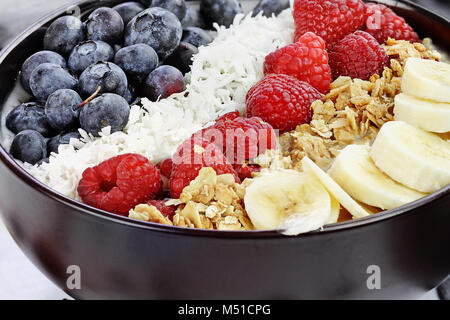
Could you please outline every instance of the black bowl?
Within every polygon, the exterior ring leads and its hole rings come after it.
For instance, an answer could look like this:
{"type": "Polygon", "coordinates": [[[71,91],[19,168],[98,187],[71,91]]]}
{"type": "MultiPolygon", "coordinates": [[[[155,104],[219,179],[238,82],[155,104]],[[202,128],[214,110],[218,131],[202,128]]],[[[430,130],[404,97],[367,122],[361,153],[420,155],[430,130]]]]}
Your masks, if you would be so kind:
{"type": "MultiPolygon", "coordinates": [[[[285,237],[274,231],[224,232],[186,229],[136,221],[96,209],[75,201],[53,191],[32,177],[17,164],[4,149],[0,147],[0,203],[3,219],[9,231],[25,254],[57,285],[75,298],[219,299],[288,299],[401,298],[417,298],[440,283],[450,272],[450,257],[447,252],[450,241],[450,186],[410,204],[363,219],[327,226],[323,230],[294,237],[285,237]],[[81,289],[69,289],[66,284],[73,264],[81,269],[81,289]],[[381,287],[373,286],[373,276],[379,276],[381,287]]],[[[3,103],[10,94],[22,62],[31,54],[41,48],[43,27],[65,12],[65,8],[51,14],[32,26],[0,53],[0,99],[3,103]]],[[[404,1],[380,1],[389,4],[410,22],[422,36],[430,36],[444,49],[450,51],[450,22],[414,4],[404,1]]],[[[111,6],[121,1],[82,1],[78,4],[84,14],[99,6],[111,6]]]]}

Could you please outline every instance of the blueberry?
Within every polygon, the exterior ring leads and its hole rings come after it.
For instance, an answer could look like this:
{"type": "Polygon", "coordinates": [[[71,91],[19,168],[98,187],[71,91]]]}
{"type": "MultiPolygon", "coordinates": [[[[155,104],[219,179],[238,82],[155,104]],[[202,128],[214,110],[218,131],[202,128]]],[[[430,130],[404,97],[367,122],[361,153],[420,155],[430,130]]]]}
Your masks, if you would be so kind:
{"type": "Polygon", "coordinates": [[[78,131],[74,131],[74,132],[61,133],[58,135],[48,140],[47,145],[47,149],[49,156],[52,152],[54,153],[58,153],[58,149],[59,145],[65,144],[69,144],[70,143],[70,139],[80,139],[81,137],[80,133],[78,131]]]}
{"type": "Polygon", "coordinates": [[[144,80],[150,72],[154,70],[158,65],[159,61],[158,56],[153,48],[145,44],[141,43],[139,44],[133,45],[120,49],[116,54],[114,59],[114,63],[118,65],[127,75],[136,80],[140,82],[144,80]]]}
{"type": "Polygon", "coordinates": [[[73,16],[64,16],[57,19],[50,25],[46,31],[44,38],[44,49],[57,52],[66,57],[70,54],[74,47],[85,39],[85,34],[84,27],[80,19],[73,16]]]}
{"type": "Polygon", "coordinates": [[[186,5],[185,0],[154,0],[150,3],[152,7],[160,7],[165,9],[175,14],[179,20],[181,20],[185,17],[187,9],[186,5]]]}
{"type": "Polygon", "coordinates": [[[201,27],[205,24],[201,18],[198,10],[193,8],[192,6],[188,6],[187,9],[185,17],[181,20],[181,23],[183,28],[194,27],[201,27]]]}
{"type": "Polygon", "coordinates": [[[44,163],[49,163],[49,157],[46,157],[38,161],[35,165],[39,166],[43,164],[44,163]]]}
{"type": "Polygon", "coordinates": [[[44,63],[35,68],[31,74],[30,79],[30,87],[33,94],[39,102],[45,102],[50,94],[54,92],[59,89],[75,89],[77,85],[77,80],[66,70],[61,67],[61,66],[49,63],[44,63]]]}
{"type": "Polygon", "coordinates": [[[10,149],[10,153],[13,157],[17,159],[34,165],[35,164],[47,156],[47,151],[45,138],[38,132],[33,130],[25,130],[17,134],[14,138],[10,149]]]}
{"type": "Polygon", "coordinates": [[[270,17],[274,14],[276,16],[284,10],[290,7],[290,0],[260,0],[259,2],[253,11],[252,15],[253,17],[257,15],[258,13],[262,11],[264,16],[269,17],[270,17]]]}
{"type": "Polygon", "coordinates": [[[121,42],[123,34],[124,28],[124,23],[120,14],[116,11],[110,8],[105,7],[101,7],[93,11],[89,16],[86,22],[85,21],[87,38],[90,40],[99,40],[104,41],[112,45],[121,42]]]}
{"type": "Polygon", "coordinates": [[[237,14],[243,13],[240,3],[236,0],[201,0],[200,5],[200,11],[201,15],[205,22],[208,28],[212,28],[214,23],[228,27],[232,24],[234,19],[237,14]]]}
{"type": "Polygon", "coordinates": [[[78,93],[70,89],[60,89],[51,94],[48,98],[45,107],[45,112],[47,116],[49,124],[56,130],[61,131],[65,131],[77,128],[79,123],[78,119],[79,117],[80,110],[79,106],[82,102],[82,100],[78,93]]]}
{"type": "Polygon", "coordinates": [[[166,98],[172,94],[182,92],[184,88],[184,79],[182,74],[179,70],[172,66],[164,65],[159,67],[149,74],[144,85],[144,93],[151,101],[155,101],[166,98]]]}
{"type": "Polygon", "coordinates": [[[134,87],[130,86],[129,86],[126,93],[124,97],[128,104],[132,104],[136,99],[137,98],[136,89],[134,87]]]}
{"type": "Polygon", "coordinates": [[[184,28],[181,41],[187,42],[195,46],[196,47],[205,46],[212,42],[213,41],[213,37],[206,31],[200,28],[196,27],[189,27],[185,29],[184,28]]]}
{"type": "Polygon", "coordinates": [[[44,107],[34,102],[30,102],[28,103],[24,103],[16,107],[11,111],[8,114],[6,118],[6,127],[11,131],[16,134],[22,131],[27,130],[33,130],[38,132],[46,137],[53,135],[53,131],[48,121],[45,111],[44,107]]]}
{"type": "Polygon", "coordinates": [[[118,12],[122,18],[124,25],[127,25],[131,19],[135,17],[138,13],[139,13],[146,9],[143,5],[137,2],[127,2],[120,4],[112,8],[118,12]]]}
{"type": "Polygon", "coordinates": [[[128,46],[139,43],[145,43],[152,47],[158,54],[160,61],[164,60],[178,47],[182,34],[182,29],[181,24],[177,17],[172,13],[164,9],[158,7],[154,7],[145,10],[132,19],[125,29],[125,45],[128,46]]]}
{"type": "Polygon", "coordinates": [[[181,41],[179,46],[170,57],[166,60],[166,64],[173,66],[180,70],[184,74],[188,73],[192,64],[192,58],[194,54],[198,53],[198,48],[193,45],[189,43],[181,41]]]}
{"type": "Polygon", "coordinates": [[[23,87],[27,92],[31,93],[31,90],[29,84],[30,77],[32,72],[35,68],[43,63],[52,63],[60,66],[63,68],[67,68],[67,64],[64,58],[59,54],[55,52],[51,51],[40,51],[28,57],[25,61],[22,66],[20,76],[21,83],[23,87]]]}
{"type": "Polygon", "coordinates": [[[129,105],[123,97],[116,94],[106,93],[99,97],[95,98],[83,107],[80,113],[80,124],[83,129],[95,136],[99,136],[99,133],[104,127],[111,126],[111,132],[122,131],[126,125],[128,121],[130,110],[129,105]]]}
{"type": "Polygon", "coordinates": [[[100,93],[115,93],[119,95],[124,96],[126,93],[128,82],[126,75],[122,69],[115,64],[110,62],[98,62],[90,66],[80,75],[78,88],[82,97],[88,97],[94,93],[100,86],[101,88],[100,93]]]}
{"type": "Polygon", "coordinates": [[[114,55],[114,51],[112,47],[107,43],[103,41],[96,41],[90,40],[80,44],[75,47],[70,56],[68,60],[69,69],[70,69],[72,73],[79,75],[89,66],[100,61],[109,61],[113,59],[114,55]]]}
{"type": "Polygon", "coordinates": [[[143,5],[147,7],[147,8],[151,6],[152,2],[152,0],[139,0],[143,5]]]}

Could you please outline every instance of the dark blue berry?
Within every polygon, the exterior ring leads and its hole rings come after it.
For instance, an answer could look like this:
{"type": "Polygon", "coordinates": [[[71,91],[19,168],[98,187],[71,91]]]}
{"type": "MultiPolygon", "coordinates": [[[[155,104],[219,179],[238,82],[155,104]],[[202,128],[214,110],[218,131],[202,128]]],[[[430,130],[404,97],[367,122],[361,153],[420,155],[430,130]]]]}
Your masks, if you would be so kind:
{"type": "Polygon", "coordinates": [[[43,164],[44,163],[49,163],[49,157],[46,157],[38,161],[35,165],[39,166],[43,164]]]}
{"type": "Polygon", "coordinates": [[[128,82],[126,75],[122,69],[115,64],[110,62],[98,62],[90,66],[80,75],[78,88],[81,96],[85,98],[91,96],[100,86],[101,88],[100,93],[115,93],[119,95],[124,96],[126,93],[128,82]]]}
{"type": "Polygon", "coordinates": [[[93,11],[89,16],[85,23],[86,27],[86,35],[89,40],[99,40],[104,41],[112,45],[121,42],[123,34],[124,28],[124,23],[120,14],[116,11],[110,8],[105,7],[101,7],[93,11]]]}
{"type": "Polygon", "coordinates": [[[200,13],[208,28],[212,28],[214,23],[228,27],[232,24],[234,19],[237,14],[243,13],[240,3],[236,0],[201,0],[200,5],[200,13]]]}
{"type": "Polygon", "coordinates": [[[144,85],[144,92],[147,98],[148,98],[152,101],[157,101],[158,99],[162,99],[166,98],[172,94],[182,92],[184,89],[184,78],[181,72],[173,66],[164,65],[159,67],[149,74],[144,85]]]}
{"type": "Polygon", "coordinates": [[[126,125],[128,121],[130,110],[128,103],[123,97],[116,94],[106,93],[94,99],[82,107],[80,114],[80,124],[83,129],[95,136],[99,136],[99,132],[104,128],[111,125],[111,132],[122,131],[126,125]]]}
{"type": "Polygon", "coordinates": [[[45,107],[45,112],[47,116],[49,124],[56,130],[61,131],[66,131],[77,128],[79,125],[79,121],[78,121],[80,110],[79,106],[82,102],[82,100],[78,93],[73,90],[69,89],[60,89],[51,94],[48,98],[45,107]]]}
{"type": "Polygon", "coordinates": [[[79,43],[85,40],[85,33],[83,24],[80,19],[73,16],[64,16],[57,19],[50,25],[46,31],[44,38],[44,49],[57,52],[66,57],[70,54],[75,46],[79,43]]]}
{"type": "Polygon", "coordinates": [[[38,132],[33,130],[25,130],[16,135],[13,141],[10,149],[10,153],[14,158],[34,165],[35,164],[47,156],[47,150],[45,138],[38,132]]]}
{"type": "Polygon", "coordinates": [[[21,70],[20,77],[21,83],[23,87],[27,92],[31,93],[31,89],[29,85],[29,82],[32,71],[38,66],[44,63],[52,63],[60,66],[63,68],[68,68],[65,59],[59,54],[55,52],[51,51],[39,51],[28,58],[23,64],[21,70]]]}
{"type": "Polygon", "coordinates": [[[7,114],[6,121],[6,127],[11,131],[16,134],[22,131],[27,130],[33,130],[38,132],[47,138],[53,134],[53,130],[48,121],[45,111],[44,107],[34,102],[30,102],[28,103],[24,103],[16,107],[7,114]]]}
{"type": "Polygon", "coordinates": [[[126,93],[124,97],[127,102],[127,103],[131,105],[135,101],[137,97],[136,90],[134,87],[130,86],[129,86],[126,93]]]}
{"type": "Polygon", "coordinates": [[[140,82],[145,80],[146,76],[158,66],[159,61],[158,56],[153,48],[145,44],[141,43],[139,44],[133,45],[120,49],[116,54],[114,59],[114,63],[118,65],[130,78],[135,79],[140,82]]]}
{"type": "Polygon", "coordinates": [[[139,13],[146,9],[145,8],[142,4],[141,4],[137,2],[126,2],[113,7],[112,9],[116,10],[120,15],[121,16],[125,26],[130,22],[132,18],[133,18],[139,13]]]}
{"type": "Polygon", "coordinates": [[[90,40],[80,44],[75,47],[70,56],[68,60],[69,69],[70,69],[72,73],[79,75],[89,66],[100,61],[109,61],[113,59],[114,55],[114,51],[112,47],[107,43],[103,41],[96,41],[90,40]]]}
{"type": "Polygon", "coordinates": [[[188,6],[187,9],[185,17],[181,20],[181,23],[183,28],[194,27],[201,27],[205,24],[200,16],[200,15],[199,11],[191,6],[188,6]]]}
{"type": "Polygon", "coordinates": [[[170,57],[166,60],[165,64],[173,66],[179,70],[184,74],[188,73],[190,71],[192,63],[192,59],[194,54],[198,53],[198,48],[193,45],[189,43],[181,41],[179,46],[170,57]]]}
{"type": "Polygon", "coordinates": [[[212,42],[213,38],[210,34],[210,33],[200,28],[196,27],[189,27],[183,30],[183,35],[181,41],[187,42],[195,46],[196,47],[205,46],[212,42]]]}
{"type": "Polygon", "coordinates": [[[164,61],[178,46],[182,35],[182,29],[181,24],[177,17],[172,13],[164,9],[157,7],[153,7],[143,11],[130,21],[125,30],[125,45],[128,46],[139,43],[145,43],[155,50],[159,57],[160,61],[164,61]]]}
{"type": "Polygon", "coordinates": [[[276,16],[284,10],[290,7],[290,0],[260,0],[259,2],[253,11],[252,16],[256,16],[261,11],[263,15],[267,17],[271,17],[273,14],[276,16]]]}
{"type": "Polygon", "coordinates": [[[52,152],[54,153],[58,153],[58,147],[63,144],[68,144],[70,143],[70,139],[75,139],[80,140],[81,136],[78,131],[74,131],[74,132],[61,133],[58,135],[48,140],[47,145],[47,149],[49,156],[52,152]]]}
{"type": "Polygon", "coordinates": [[[151,6],[152,2],[152,0],[139,0],[143,5],[147,7],[147,8],[151,6]]]}
{"type": "Polygon", "coordinates": [[[175,14],[179,20],[181,20],[185,17],[187,9],[186,5],[185,0],[154,0],[150,3],[152,7],[160,7],[165,9],[175,14]]]}

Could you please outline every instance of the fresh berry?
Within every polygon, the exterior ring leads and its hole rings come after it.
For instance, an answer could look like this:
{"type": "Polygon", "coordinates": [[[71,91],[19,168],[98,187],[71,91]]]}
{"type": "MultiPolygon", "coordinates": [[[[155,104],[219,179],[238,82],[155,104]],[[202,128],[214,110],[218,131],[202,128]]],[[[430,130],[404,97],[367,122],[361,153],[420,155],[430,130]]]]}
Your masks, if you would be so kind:
{"type": "Polygon", "coordinates": [[[251,117],[256,116],[267,122],[274,128],[284,132],[292,130],[298,125],[311,122],[312,114],[310,107],[313,102],[322,98],[322,95],[313,87],[307,83],[296,79],[287,75],[281,75],[271,74],[266,76],[259,82],[252,87],[247,94],[246,100],[247,112],[247,116],[251,117]]]}
{"type": "Polygon", "coordinates": [[[99,132],[105,127],[110,126],[112,132],[122,131],[128,122],[130,111],[129,105],[125,99],[117,94],[105,93],[82,106],[79,119],[82,128],[88,132],[95,136],[99,136],[99,132]]]}
{"type": "Polygon", "coordinates": [[[141,4],[137,2],[125,2],[111,8],[118,12],[120,16],[121,16],[125,26],[138,14],[144,10],[145,10],[145,7],[141,4]]]}
{"type": "Polygon", "coordinates": [[[389,8],[381,4],[369,3],[366,6],[366,17],[364,30],[369,33],[381,44],[385,43],[388,38],[392,38],[398,40],[406,40],[412,42],[418,42],[419,38],[416,32],[407,24],[403,18],[398,16],[389,8]]]}
{"type": "Polygon", "coordinates": [[[76,78],[74,77],[66,70],[59,65],[57,65],[50,63],[43,63],[34,69],[30,77],[30,87],[33,94],[39,102],[45,103],[49,95],[59,89],[75,89],[78,82],[76,78]]]}
{"type": "Polygon", "coordinates": [[[47,151],[45,138],[38,132],[33,130],[25,130],[17,134],[13,140],[10,149],[10,153],[13,157],[17,159],[34,165],[47,156],[47,151]]]}
{"type": "Polygon", "coordinates": [[[106,62],[112,60],[114,56],[114,49],[107,43],[103,41],[98,41],[88,40],[77,45],[72,52],[68,60],[69,68],[73,74],[79,75],[87,68],[91,65],[98,62],[102,61],[106,62]]]}
{"type": "Polygon", "coordinates": [[[51,51],[40,51],[28,57],[25,61],[22,66],[20,76],[21,83],[23,87],[27,92],[31,93],[31,89],[29,85],[31,74],[35,68],[44,63],[50,63],[58,65],[65,69],[67,68],[67,64],[64,58],[59,54],[55,52],[51,51]]]}
{"type": "Polygon", "coordinates": [[[203,27],[204,23],[201,17],[200,16],[199,10],[196,9],[192,6],[188,6],[187,9],[185,17],[180,21],[182,26],[182,28],[195,27],[203,27]]]}
{"type": "Polygon", "coordinates": [[[207,45],[213,41],[213,37],[207,31],[197,27],[189,27],[185,29],[184,28],[181,41],[187,42],[193,45],[198,48],[198,47],[207,45]]]}
{"type": "Polygon", "coordinates": [[[86,29],[87,38],[90,40],[100,40],[108,43],[113,45],[122,41],[123,34],[124,28],[124,23],[119,13],[115,10],[110,8],[104,7],[100,7],[92,12],[85,23],[86,29]]]}
{"type": "Polygon", "coordinates": [[[294,0],[294,19],[296,27],[296,31],[295,42],[306,32],[312,32],[323,38],[326,43],[328,50],[336,43],[347,35],[361,28],[364,22],[365,16],[365,4],[360,0],[294,0]]]}
{"type": "Polygon", "coordinates": [[[229,112],[216,119],[216,122],[228,120],[232,120],[236,118],[240,117],[240,114],[238,110],[234,110],[236,111],[229,112]]]}
{"type": "Polygon", "coordinates": [[[160,7],[165,9],[175,14],[180,21],[185,17],[187,9],[187,4],[186,6],[185,0],[152,0],[151,6],[154,7],[160,7]]]}
{"type": "Polygon", "coordinates": [[[73,131],[75,132],[62,133],[48,140],[47,145],[47,149],[49,154],[53,152],[58,154],[58,149],[60,145],[69,144],[71,139],[75,139],[79,140],[81,137],[80,133],[77,131],[73,131]]]}
{"type": "Polygon", "coordinates": [[[159,61],[158,56],[154,49],[147,45],[142,43],[137,44],[122,48],[116,52],[114,59],[114,63],[118,65],[130,78],[139,82],[139,83],[143,81],[148,75],[151,72],[158,66],[159,61]]]}
{"type": "Polygon", "coordinates": [[[170,178],[172,171],[173,166],[173,162],[172,159],[166,159],[160,163],[159,166],[160,171],[163,176],[167,178],[170,178]]]}
{"type": "Polygon", "coordinates": [[[159,59],[163,61],[178,47],[182,34],[182,28],[179,19],[171,12],[159,7],[152,7],[141,12],[129,22],[125,29],[125,46],[128,46],[139,43],[145,43],[154,49],[158,55],[159,59]]]}
{"type": "Polygon", "coordinates": [[[236,0],[201,0],[200,5],[200,12],[202,17],[205,22],[207,27],[211,29],[213,28],[213,23],[217,23],[218,25],[228,27],[232,24],[234,19],[237,14],[243,13],[240,2],[236,0]]]}
{"type": "Polygon", "coordinates": [[[193,45],[187,42],[182,41],[176,50],[169,56],[165,62],[168,65],[170,65],[178,69],[182,74],[186,74],[191,70],[192,60],[193,56],[198,53],[198,48],[193,45]]]}
{"type": "Polygon", "coordinates": [[[150,206],[153,206],[164,216],[170,219],[172,219],[175,214],[176,208],[175,206],[168,206],[164,203],[168,202],[165,200],[151,200],[146,203],[150,206]]]}
{"type": "Polygon", "coordinates": [[[251,164],[245,164],[245,163],[241,165],[240,164],[236,164],[233,166],[238,175],[241,180],[242,181],[248,178],[252,178],[252,173],[260,172],[261,168],[259,165],[251,164]]]}
{"type": "Polygon", "coordinates": [[[86,169],[83,174],[78,186],[77,191],[83,202],[91,206],[107,211],[121,215],[127,216],[130,209],[134,208],[138,204],[143,203],[154,198],[161,188],[161,179],[159,171],[147,158],[137,154],[126,154],[112,158],[101,163],[97,166],[86,169]]]}
{"type": "Polygon", "coordinates": [[[123,70],[115,64],[110,62],[99,62],[89,66],[80,76],[78,87],[80,93],[83,98],[86,98],[90,96],[100,87],[99,93],[114,93],[124,97],[127,92],[128,86],[128,80],[123,70]]]}
{"type": "Polygon", "coordinates": [[[258,13],[262,12],[263,16],[270,17],[273,15],[277,16],[277,15],[290,6],[290,1],[288,0],[260,0],[256,7],[254,9],[252,15],[254,18],[258,13]]]}
{"type": "Polygon", "coordinates": [[[85,39],[85,32],[83,24],[79,18],[72,16],[64,16],[57,19],[50,25],[46,31],[43,42],[44,48],[46,50],[54,51],[60,54],[65,57],[68,57],[72,51],[74,47],[85,39]]]}
{"type": "Polygon", "coordinates": [[[284,74],[292,76],[300,80],[308,83],[322,93],[328,93],[331,80],[331,71],[328,62],[328,54],[325,48],[325,43],[323,39],[311,32],[308,32],[303,35],[294,43],[281,48],[266,56],[264,64],[264,72],[266,75],[271,73],[284,74]]]}
{"type": "Polygon", "coordinates": [[[212,126],[202,130],[201,134],[204,139],[215,144],[223,153],[231,164],[243,164],[247,160],[252,159],[263,153],[268,149],[272,149],[276,147],[276,136],[272,127],[257,117],[247,118],[237,117],[232,119],[223,118],[219,120],[212,126]]]}
{"type": "Polygon", "coordinates": [[[373,74],[377,74],[383,71],[389,60],[389,59],[385,51],[375,38],[369,34],[363,31],[356,31],[356,32],[347,36],[341,40],[331,49],[329,54],[331,67],[334,80],[340,76],[348,76],[352,78],[358,78],[364,80],[368,80],[373,74]]]}
{"type": "Polygon", "coordinates": [[[45,107],[45,112],[47,116],[49,124],[56,130],[61,131],[66,131],[78,128],[79,126],[79,116],[80,110],[79,106],[82,102],[82,100],[78,93],[70,89],[59,89],[50,95],[47,100],[45,107]]]}
{"type": "Polygon", "coordinates": [[[52,135],[54,131],[52,127],[50,126],[44,107],[38,104],[33,102],[24,103],[16,107],[8,113],[5,123],[7,128],[14,133],[17,134],[22,131],[27,130],[33,130],[38,132],[44,136],[44,137],[48,137],[52,135]]]}
{"type": "Polygon", "coordinates": [[[171,198],[179,198],[179,197],[185,187],[189,185],[191,181],[197,177],[200,170],[204,167],[210,167],[214,169],[217,174],[232,174],[237,182],[240,181],[232,166],[227,160],[217,146],[198,136],[194,136],[181,144],[173,158],[173,167],[171,177],[169,182],[171,198]]]}
{"type": "Polygon", "coordinates": [[[163,65],[157,68],[149,74],[145,82],[144,87],[144,92],[146,97],[153,101],[166,98],[172,94],[182,92],[184,88],[184,79],[183,75],[179,70],[172,66],[163,65]]]}

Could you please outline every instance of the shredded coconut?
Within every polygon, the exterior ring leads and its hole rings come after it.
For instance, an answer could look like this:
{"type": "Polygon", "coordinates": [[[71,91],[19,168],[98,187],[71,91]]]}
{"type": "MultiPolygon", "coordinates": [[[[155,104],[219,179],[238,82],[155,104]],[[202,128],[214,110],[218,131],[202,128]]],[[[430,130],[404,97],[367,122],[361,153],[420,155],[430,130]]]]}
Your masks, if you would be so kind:
{"type": "Polygon", "coordinates": [[[263,77],[263,61],[267,54],[292,42],[294,31],[294,24],[291,10],[287,9],[277,17],[267,18],[261,15],[254,17],[238,15],[230,28],[217,27],[217,38],[208,46],[199,48],[199,52],[194,58],[191,72],[186,76],[187,84],[185,92],[179,93],[157,102],[151,102],[144,97],[139,104],[132,106],[129,121],[123,132],[110,133],[109,127],[104,129],[98,139],[80,130],[83,137],[80,141],[71,141],[71,145],[60,145],[58,154],[51,154],[50,161],[39,166],[23,165],[35,177],[57,191],[72,198],[79,199],[76,188],[84,170],[114,156],[126,153],[139,153],[155,163],[172,156],[179,144],[196,132],[212,122],[219,116],[235,109],[243,111],[245,107],[245,97],[248,90],[263,77]]]}

